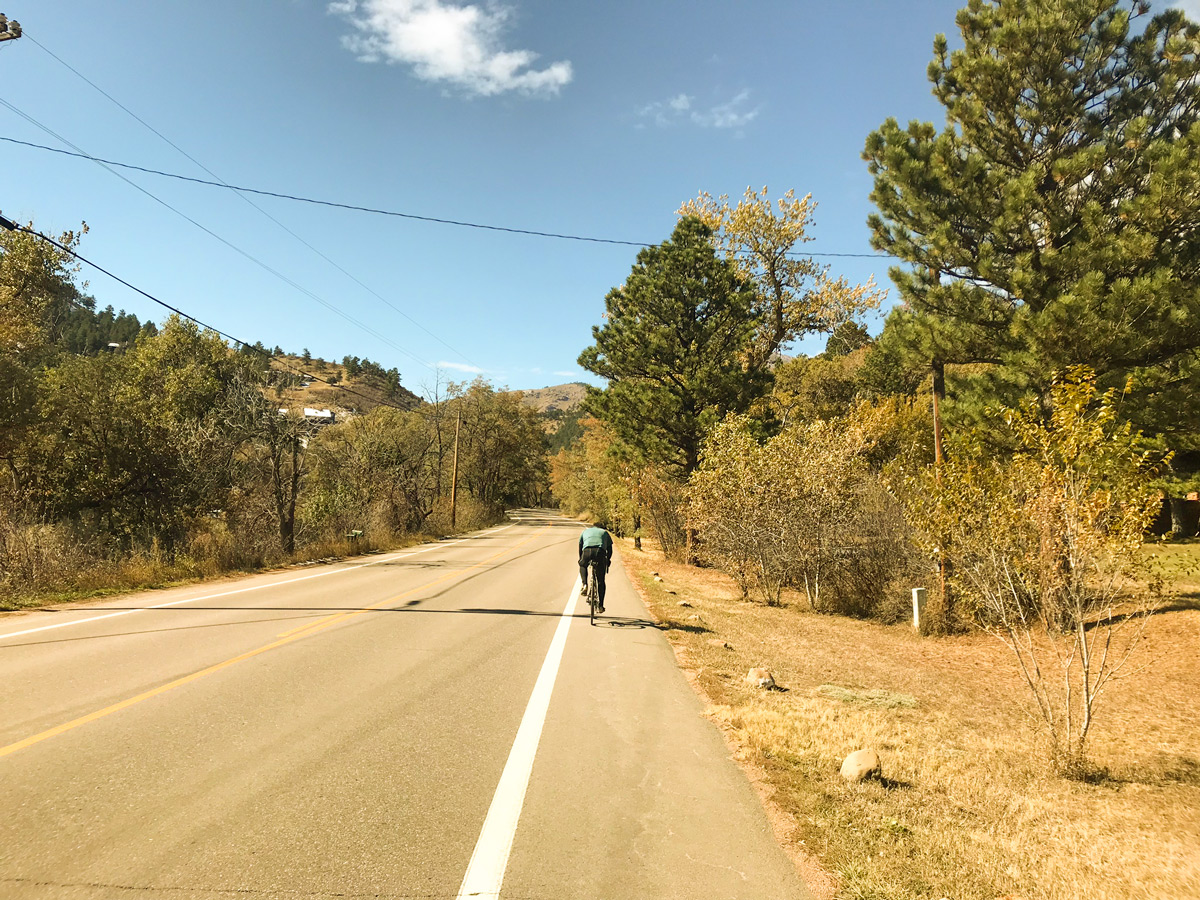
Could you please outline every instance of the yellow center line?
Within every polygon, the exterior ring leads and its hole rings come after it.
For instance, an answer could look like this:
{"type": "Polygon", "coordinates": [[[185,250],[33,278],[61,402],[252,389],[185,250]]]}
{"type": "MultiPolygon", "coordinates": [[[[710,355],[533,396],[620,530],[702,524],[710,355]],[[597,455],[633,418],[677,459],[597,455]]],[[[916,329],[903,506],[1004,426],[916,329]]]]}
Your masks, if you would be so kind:
{"type": "Polygon", "coordinates": [[[283,634],[270,643],[184,676],[111,705],[0,748],[1,758],[105,717],[236,664],[321,631],[347,618],[382,608],[398,600],[455,578],[481,567],[531,541],[540,534],[540,530],[514,545],[462,570],[448,574],[375,604],[346,612],[334,614],[318,621],[283,634]]]}

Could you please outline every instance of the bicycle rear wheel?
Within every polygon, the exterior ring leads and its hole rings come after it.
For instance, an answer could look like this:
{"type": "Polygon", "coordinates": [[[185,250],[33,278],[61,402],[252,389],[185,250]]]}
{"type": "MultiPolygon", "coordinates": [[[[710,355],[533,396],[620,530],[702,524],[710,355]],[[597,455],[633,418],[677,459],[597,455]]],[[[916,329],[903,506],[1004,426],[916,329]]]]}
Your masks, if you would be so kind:
{"type": "Polygon", "coordinates": [[[589,565],[589,574],[587,594],[590,613],[590,622],[594,623],[596,617],[599,604],[598,567],[594,562],[589,565]]]}

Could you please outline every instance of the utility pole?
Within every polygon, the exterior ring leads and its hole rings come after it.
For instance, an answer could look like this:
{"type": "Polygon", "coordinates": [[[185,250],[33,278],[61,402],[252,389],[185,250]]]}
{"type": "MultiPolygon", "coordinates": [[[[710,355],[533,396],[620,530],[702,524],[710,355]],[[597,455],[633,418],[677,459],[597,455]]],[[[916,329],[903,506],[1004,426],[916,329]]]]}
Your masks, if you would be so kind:
{"type": "Polygon", "coordinates": [[[932,364],[932,395],[933,429],[936,474],[940,484],[941,472],[943,461],[942,428],[940,409],[945,396],[945,364],[940,360],[934,360],[932,364]]]}
{"type": "Polygon", "coordinates": [[[456,525],[456,501],[459,445],[459,437],[461,425],[461,410],[457,413],[452,474],[451,497],[451,526],[452,532],[456,525]]]}
{"type": "MultiPolygon", "coordinates": [[[[941,487],[944,462],[941,413],[941,404],[945,396],[945,363],[935,358],[932,365],[932,400],[935,464],[935,477],[937,485],[941,487]]],[[[947,537],[942,534],[939,539],[939,555],[938,563],[941,599],[941,611],[948,624],[952,600],[947,581],[948,564],[944,545],[947,537]]]]}
{"type": "Polygon", "coordinates": [[[3,13],[0,13],[0,42],[16,39],[22,37],[22,29],[19,23],[15,20],[9,21],[3,13]]]}
{"type": "MultiPolygon", "coordinates": [[[[941,405],[945,398],[945,361],[935,357],[932,361],[932,398],[933,430],[935,461],[935,480],[939,489],[941,488],[944,463],[943,438],[941,415],[941,405]]],[[[949,564],[945,548],[947,536],[943,533],[939,538],[938,566],[941,598],[941,614],[944,628],[949,626],[950,620],[951,606],[953,602],[948,581],[949,564]]],[[[931,267],[929,271],[930,278],[934,285],[940,285],[940,271],[931,267]]]]}

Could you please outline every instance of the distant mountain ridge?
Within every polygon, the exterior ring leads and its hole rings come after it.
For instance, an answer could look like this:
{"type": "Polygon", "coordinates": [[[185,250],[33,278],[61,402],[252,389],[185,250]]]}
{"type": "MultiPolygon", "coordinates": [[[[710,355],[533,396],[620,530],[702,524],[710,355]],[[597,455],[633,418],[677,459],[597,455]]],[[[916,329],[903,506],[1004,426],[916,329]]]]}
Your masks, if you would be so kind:
{"type": "Polygon", "coordinates": [[[522,391],[524,403],[542,413],[555,412],[571,412],[579,409],[587,393],[588,386],[580,381],[535,389],[522,391]]]}

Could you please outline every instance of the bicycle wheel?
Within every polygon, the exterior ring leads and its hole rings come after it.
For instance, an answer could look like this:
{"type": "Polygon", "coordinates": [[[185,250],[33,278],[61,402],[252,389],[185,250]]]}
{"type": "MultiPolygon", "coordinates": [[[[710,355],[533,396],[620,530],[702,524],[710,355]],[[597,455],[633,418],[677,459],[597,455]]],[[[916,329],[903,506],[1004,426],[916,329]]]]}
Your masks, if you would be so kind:
{"type": "Polygon", "coordinates": [[[597,567],[594,562],[589,565],[589,572],[588,589],[587,593],[590,613],[590,621],[594,623],[599,603],[599,593],[597,567]]]}

